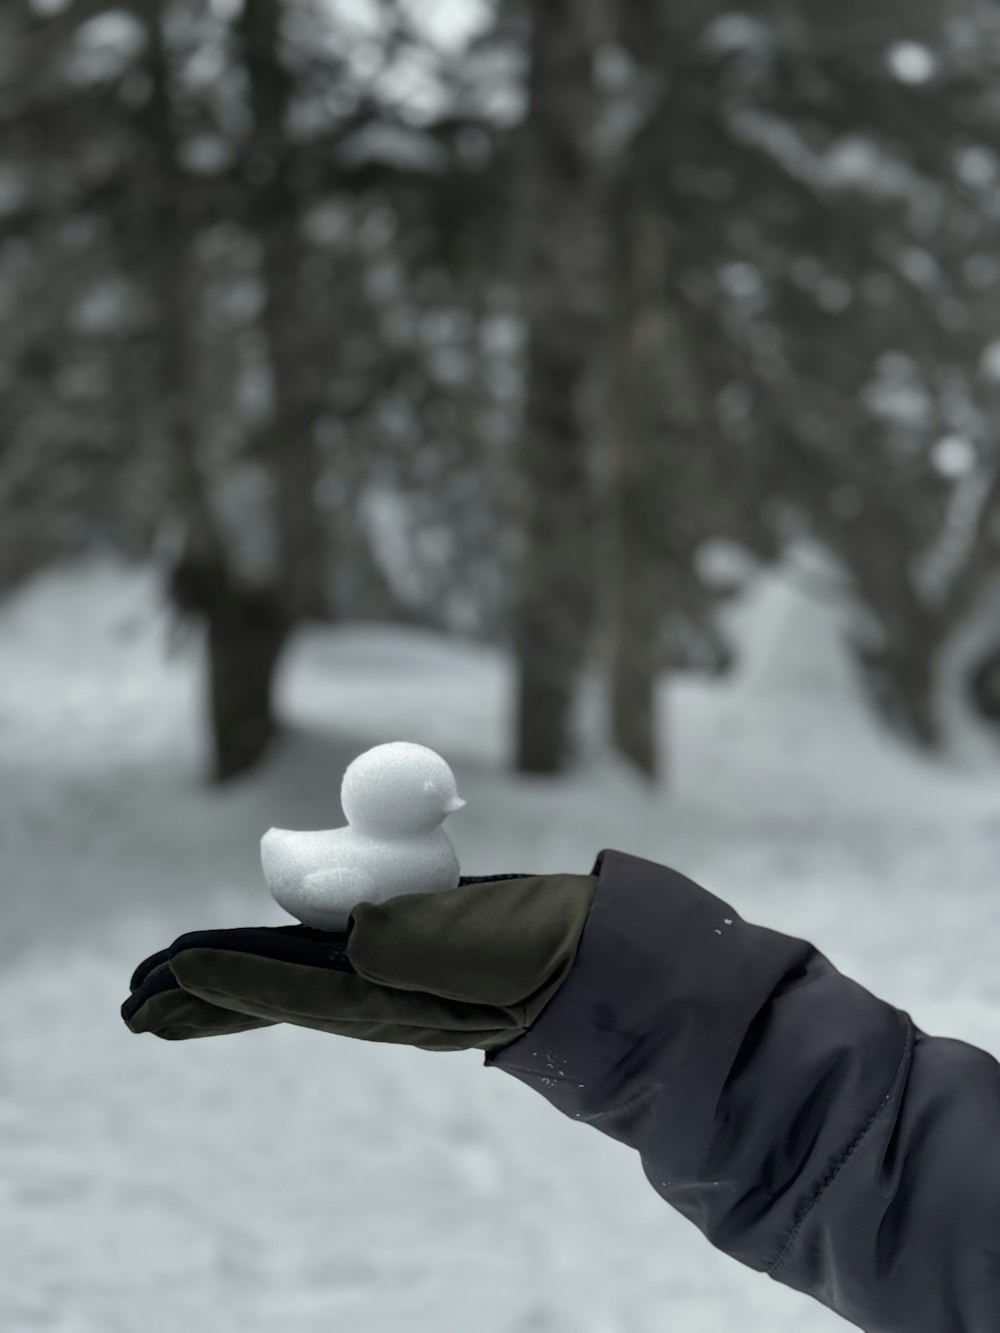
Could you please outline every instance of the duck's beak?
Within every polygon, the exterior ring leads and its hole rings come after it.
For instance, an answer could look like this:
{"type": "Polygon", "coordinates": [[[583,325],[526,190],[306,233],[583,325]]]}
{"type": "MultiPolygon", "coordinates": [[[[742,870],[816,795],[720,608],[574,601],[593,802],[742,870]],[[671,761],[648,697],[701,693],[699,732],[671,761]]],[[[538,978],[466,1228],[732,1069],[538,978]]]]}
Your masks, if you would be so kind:
{"type": "Polygon", "coordinates": [[[466,805],[466,801],[456,795],[445,807],[445,812],[448,814],[454,813],[461,809],[466,805]]]}

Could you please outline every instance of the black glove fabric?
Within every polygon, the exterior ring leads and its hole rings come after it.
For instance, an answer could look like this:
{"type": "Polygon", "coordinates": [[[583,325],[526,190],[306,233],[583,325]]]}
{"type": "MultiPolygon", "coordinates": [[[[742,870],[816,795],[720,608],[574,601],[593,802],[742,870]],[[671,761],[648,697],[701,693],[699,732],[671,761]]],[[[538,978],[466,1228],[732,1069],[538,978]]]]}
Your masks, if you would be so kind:
{"type": "Polygon", "coordinates": [[[598,884],[595,875],[507,875],[463,878],[455,889],[398,896],[382,904],[362,902],[352,910],[346,932],[331,933],[299,925],[194,931],[180,936],[171,946],[145,959],[134,972],[121,1014],[130,1030],[172,1040],[224,1035],[284,1022],[366,1040],[405,1044],[432,1051],[478,1049],[495,1052],[525,1033],[559,989],[571,968],[598,884]]]}

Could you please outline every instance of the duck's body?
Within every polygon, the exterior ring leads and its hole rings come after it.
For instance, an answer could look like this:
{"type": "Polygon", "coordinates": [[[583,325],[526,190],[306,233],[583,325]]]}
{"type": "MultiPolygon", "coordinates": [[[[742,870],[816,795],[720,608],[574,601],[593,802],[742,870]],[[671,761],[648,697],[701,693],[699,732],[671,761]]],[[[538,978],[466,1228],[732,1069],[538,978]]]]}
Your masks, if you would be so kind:
{"type": "Polygon", "coordinates": [[[349,826],[333,830],[301,831],[271,828],[261,840],[262,868],[271,893],[280,906],[303,924],[337,932],[346,929],[350,910],[361,901],[380,903],[400,894],[431,891],[456,887],[459,881],[459,862],[450,841],[442,828],[426,834],[396,839],[382,839],[359,833],[349,826]]]}
{"type": "Polygon", "coordinates": [[[446,816],[466,804],[457,796],[453,773],[441,757],[425,747],[404,741],[374,747],[354,760],[345,773],[340,795],[349,826],[330,830],[304,831],[271,828],[261,840],[262,868],[271,893],[280,906],[305,925],[329,931],[345,931],[351,909],[363,901],[380,904],[400,894],[452,889],[459,883],[459,864],[452,845],[441,825],[446,816]]]}

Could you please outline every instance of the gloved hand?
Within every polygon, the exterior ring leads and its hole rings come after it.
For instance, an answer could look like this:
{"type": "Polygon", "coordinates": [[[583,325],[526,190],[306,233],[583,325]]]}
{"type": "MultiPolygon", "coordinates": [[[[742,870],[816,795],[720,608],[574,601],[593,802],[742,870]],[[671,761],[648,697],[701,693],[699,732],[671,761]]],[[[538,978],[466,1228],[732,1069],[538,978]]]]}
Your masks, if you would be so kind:
{"type": "Polygon", "coordinates": [[[284,1022],[367,1040],[406,1044],[432,1051],[476,1049],[495,1052],[525,1033],[555,994],[571,968],[597,886],[595,875],[465,877],[451,890],[403,895],[378,905],[364,901],[352,910],[346,933],[330,933],[298,925],[196,931],[180,936],[170,947],[147,958],[135,971],[121,1015],[133,1033],[150,1032],[168,1041],[228,1034],[284,1022]]]}

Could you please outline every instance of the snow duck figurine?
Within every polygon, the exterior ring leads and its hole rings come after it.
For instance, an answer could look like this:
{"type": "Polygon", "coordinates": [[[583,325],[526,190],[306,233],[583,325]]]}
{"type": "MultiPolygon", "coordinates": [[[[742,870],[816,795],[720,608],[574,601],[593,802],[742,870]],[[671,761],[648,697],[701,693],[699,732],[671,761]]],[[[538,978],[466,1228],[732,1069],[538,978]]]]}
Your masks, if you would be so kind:
{"type": "Polygon", "coordinates": [[[265,879],[276,903],[304,925],[334,932],[346,931],[350,911],[362,901],[380,904],[397,895],[451,889],[459,884],[459,865],[452,844],[441,826],[446,817],[466,805],[458,795],[453,771],[441,756],[425,746],[403,741],[378,745],[357,756],[345,770],[341,788],[341,802],[348,826],[319,832],[270,828],[261,840],[261,861],[265,879]]]}

